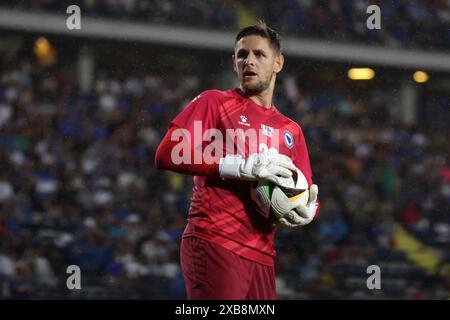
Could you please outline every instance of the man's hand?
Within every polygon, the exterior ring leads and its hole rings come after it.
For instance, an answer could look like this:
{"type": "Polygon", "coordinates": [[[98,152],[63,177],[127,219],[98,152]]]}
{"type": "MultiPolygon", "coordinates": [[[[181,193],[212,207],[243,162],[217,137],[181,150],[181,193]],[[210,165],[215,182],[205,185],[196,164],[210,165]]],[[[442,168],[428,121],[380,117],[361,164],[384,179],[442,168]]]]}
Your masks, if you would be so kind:
{"type": "Polygon", "coordinates": [[[318,191],[318,186],[314,184],[309,187],[309,197],[308,204],[304,205],[300,203],[292,202],[292,210],[290,210],[278,220],[279,224],[286,227],[295,227],[304,226],[310,223],[314,218],[316,214],[318,207],[317,199],[318,191]]]}
{"type": "Polygon", "coordinates": [[[219,169],[220,176],[223,178],[235,178],[243,180],[253,181],[261,179],[266,179],[278,185],[283,182],[280,177],[288,178],[292,176],[292,171],[296,169],[291,159],[285,155],[274,152],[269,152],[265,153],[258,153],[250,154],[245,160],[239,155],[228,155],[220,160],[219,169]]]}

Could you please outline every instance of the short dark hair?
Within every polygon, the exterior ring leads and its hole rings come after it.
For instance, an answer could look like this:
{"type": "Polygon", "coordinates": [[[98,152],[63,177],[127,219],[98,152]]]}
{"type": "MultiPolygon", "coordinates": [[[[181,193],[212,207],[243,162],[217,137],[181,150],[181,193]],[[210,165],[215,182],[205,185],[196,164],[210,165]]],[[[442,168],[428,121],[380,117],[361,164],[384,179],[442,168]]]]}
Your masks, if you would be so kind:
{"type": "Polygon", "coordinates": [[[235,45],[242,38],[246,36],[255,35],[260,36],[269,40],[269,44],[276,53],[277,54],[281,54],[281,39],[278,33],[274,30],[268,27],[264,21],[260,20],[256,25],[247,26],[239,31],[236,37],[235,41],[235,45]]]}

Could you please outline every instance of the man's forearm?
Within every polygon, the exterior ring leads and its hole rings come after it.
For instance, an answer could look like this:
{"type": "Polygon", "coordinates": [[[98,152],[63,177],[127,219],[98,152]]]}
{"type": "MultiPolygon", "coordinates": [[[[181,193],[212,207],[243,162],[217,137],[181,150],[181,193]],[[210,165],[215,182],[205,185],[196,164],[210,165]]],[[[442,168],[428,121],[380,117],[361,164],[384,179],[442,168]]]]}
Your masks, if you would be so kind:
{"type": "Polygon", "coordinates": [[[212,163],[205,163],[203,162],[199,164],[192,163],[186,163],[182,161],[179,163],[174,163],[173,155],[173,151],[174,147],[178,145],[179,141],[173,141],[170,139],[172,131],[175,129],[173,127],[166,135],[161,142],[156,152],[155,157],[155,164],[156,168],[160,169],[173,171],[178,173],[190,175],[209,176],[219,176],[219,165],[217,161],[212,163]]]}

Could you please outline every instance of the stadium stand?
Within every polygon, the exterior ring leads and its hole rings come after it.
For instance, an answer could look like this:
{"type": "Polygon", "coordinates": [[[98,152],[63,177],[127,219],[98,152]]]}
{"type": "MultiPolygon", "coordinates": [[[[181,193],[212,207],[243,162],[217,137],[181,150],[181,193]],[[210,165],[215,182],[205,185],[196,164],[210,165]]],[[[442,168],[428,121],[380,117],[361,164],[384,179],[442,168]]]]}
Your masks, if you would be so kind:
{"type": "MultiPolygon", "coordinates": [[[[192,178],[154,169],[154,154],[171,118],[199,93],[219,83],[225,89],[231,82],[217,80],[207,71],[218,67],[212,58],[201,71],[184,73],[167,67],[163,73],[129,64],[112,61],[99,54],[103,68],[96,70],[92,89],[84,92],[75,78],[72,57],[59,55],[56,63],[41,64],[26,47],[19,56],[0,59],[0,299],[185,299],[184,285],[179,266],[179,245],[192,190],[192,178]],[[83,291],[69,291],[66,287],[66,266],[77,264],[83,271],[83,291]]],[[[301,124],[309,144],[315,179],[320,187],[322,209],[318,221],[302,229],[280,229],[276,239],[278,299],[448,299],[450,295],[450,175],[448,139],[450,135],[450,94],[445,90],[421,89],[417,99],[417,121],[405,124],[398,99],[400,83],[392,80],[389,72],[403,74],[410,70],[386,70],[379,81],[370,85],[356,85],[349,81],[340,81],[331,75],[342,72],[342,65],[308,61],[300,64],[291,63],[280,78],[275,100],[279,109],[301,124]],[[383,270],[382,290],[366,290],[367,265],[378,264],[383,270]],[[313,67],[303,69],[309,62],[313,67]]],[[[236,31],[240,26],[261,17],[287,35],[304,36],[342,42],[359,42],[398,47],[448,50],[450,42],[450,4],[446,1],[376,1],[382,7],[386,28],[380,34],[362,28],[368,1],[339,1],[332,5],[324,1],[279,1],[274,8],[271,1],[238,1],[232,5],[226,1],[91,1],[82,1],[83,12],[93,17],[236,31]]],[[[64,12],[70,1],[6,1],[0,6],[33,12],[64,12]]],[[[180,50],[174,57],[183,61],[183,68],[196,69],[196,54],[180,50]]],[[[154,45],[136,56],[142,58],[153,50],[164,50],[163,45],[154,45]]],[[[81,40],[73,40],[68,46],[76,50],[81,40]]],[[[113,52],[116,44],[104,42],[104,46],[113,52]]],[[[157,60],[153,64],[163,66],[167,61],[157,60]]],[[[65,46],[56,44],[56,51],[63,51],[65,46]]]]}
{"type": "Polygon", "coordinates": [[[206,1],[168,0],[121,0],[117,1],[89,0],[75,2],[66,0],[7,1],[2,1],[1,6],[23,10],[65,13],[67,7],[73,4],[79,4],[83,9],[83,14],[94,17],[167,25],[175,25],[222,30],[235,30],[245,25],[254,23],[258,18],[262,18],[270,25],[276,25],[285,35],[326,39],[341,42],[360,42],[377,45],[397,46],[411,48],[424,48],[429,50],[442,49],[448,50],[450,45],[450,5],[448,1],[440,0],[427,1],[387,0],[370,1],[366,0],[312,1],[300,1],[284,0],[275,2],[270,0],[232,1],[210,0],[206,1]],[[366,29],[367,7],[372,4],[378,5],[383,13],[383,32],[366,29]]]}

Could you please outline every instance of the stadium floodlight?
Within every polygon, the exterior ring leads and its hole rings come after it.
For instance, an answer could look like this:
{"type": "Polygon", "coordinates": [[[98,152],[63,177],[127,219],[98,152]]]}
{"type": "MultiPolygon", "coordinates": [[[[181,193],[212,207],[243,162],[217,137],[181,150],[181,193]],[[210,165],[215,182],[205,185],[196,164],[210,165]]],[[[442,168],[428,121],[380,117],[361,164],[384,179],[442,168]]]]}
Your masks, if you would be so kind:
{"type": "Polygon", "coordinates": [[[54,47],[53,46],[46,37],[40,36],[35,42],[33,49],[33,51],[38,60],[41,65],[50,65],[54,63],[56,59],[56,52],[54,47]]]}
{"type": "Polygon", "coordinates": [[[375,76],[375,72],[373,69],[369,68],[352,68],[348,70],[348,77],[352,80],[370,80],[374,78],[375,76]]]}
{"type": "Polygon", "coordinates": [[[429,77],[427,73],[423,71],[417,71],[413,74],[413,78],[415,82],[420,83],[424,83],[428,81],[429,77]]]}

